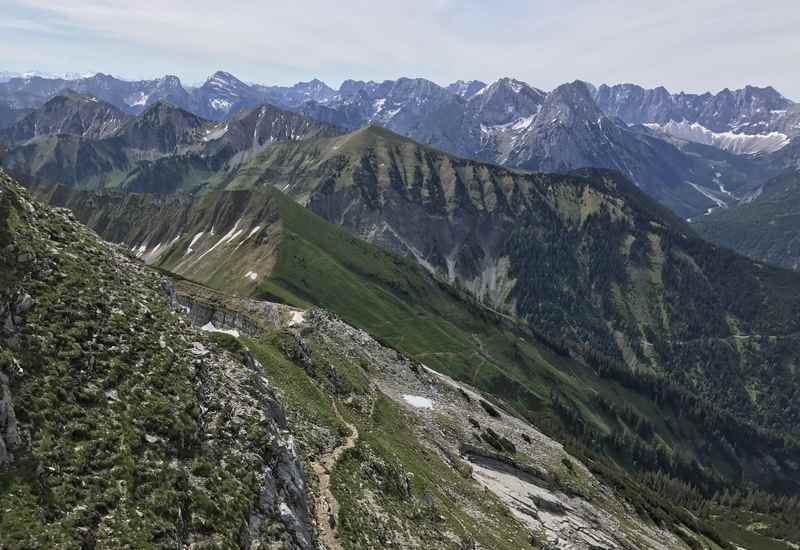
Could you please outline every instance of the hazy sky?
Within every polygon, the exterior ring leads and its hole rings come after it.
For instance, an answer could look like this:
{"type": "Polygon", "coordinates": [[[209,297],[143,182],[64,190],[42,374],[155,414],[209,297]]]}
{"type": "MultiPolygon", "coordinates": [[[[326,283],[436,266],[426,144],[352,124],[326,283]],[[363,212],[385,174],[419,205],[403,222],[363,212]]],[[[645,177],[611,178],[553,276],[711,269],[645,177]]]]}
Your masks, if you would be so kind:
{"type": "Polygon", "coordinates": [[[213,70],[224,69],[247,81],[282,84],[319,77],[335,87],[345,78],[380,80],[417,75],[444,84],[457,79],[493,80],[502,76],[512,76],[544,89],[578,78],[594,82],[635,82],[647,86],[664,85],[673,91],[701,91],[769,84],[793,99],[800,99],[800,1],[794,0],[733,1],[729,0],[658,1],[644,0],[564,0],[543,2],[515,0],[293,1],[247,0],[0,0],[0,70],[66,72],[100,71],[134,79],[175,73],[186,83],[202,82],[213,70]]]}

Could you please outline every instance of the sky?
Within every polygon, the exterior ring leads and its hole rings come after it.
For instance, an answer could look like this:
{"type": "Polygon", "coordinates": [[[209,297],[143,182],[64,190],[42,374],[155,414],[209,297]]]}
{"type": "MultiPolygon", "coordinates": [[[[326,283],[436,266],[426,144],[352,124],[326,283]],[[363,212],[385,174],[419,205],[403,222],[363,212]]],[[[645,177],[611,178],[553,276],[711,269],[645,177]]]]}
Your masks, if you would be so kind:
{"type": "Polygon", "coordinates": [[[185,84],[200,83],[216,70],[225,70],[248,82],[283,85],[318,77],[336,88],[344,79],[381,80],[405,76],[427,78],[443,85],[458,79],[491,81],[508,75],[545,90],[578,78],[595,84],[633,82],[649,87],[663,85],[672,91],[702,92],[753,85],[772,85],[788,97],[800,101],[800,5],[797,0],[765,0],[761,2],[722,0],[589,0],[531,1],[515,0],[411,0],[397,1],[149,0],[0,0],[0,71],[103,72],[134,80],[175,73],[185,84]]]}

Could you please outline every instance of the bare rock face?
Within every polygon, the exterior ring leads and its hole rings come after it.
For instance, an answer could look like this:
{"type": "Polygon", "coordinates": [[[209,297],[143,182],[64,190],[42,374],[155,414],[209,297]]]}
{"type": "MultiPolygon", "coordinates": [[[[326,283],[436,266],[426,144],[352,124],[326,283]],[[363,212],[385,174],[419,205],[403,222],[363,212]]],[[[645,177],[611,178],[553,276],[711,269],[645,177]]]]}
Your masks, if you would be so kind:
{"type": "MultiPolygon", "coordinates": [[[[9,465],[14,462],[14,453],[20,447],[21,443],[14,406],[12,390],[15,380],[24,373],[18,361],[11,354],[0,347],[0,468],[9,465]]],[[[22,320],[22,315],[33,307],[35,300],[27,293],[17,293],[16,297],[9,301],[0,301],[0,342],[9,349],[16,349],[19,345],[19,330],[22,320]]]]}
{"type": "MultiPolygon", "coordinates": [[[[11,464],[14,460],[14,454],[20,443],[20,439],[17,427],[17,423],[11,391],[11,385],[16,371],[19,371],[19,364],[14,360],[10,360],[7,365],[0,366],[0,468],[11,464]]],[[[4,359],[0,356],[0,365],[4,359]]]]}

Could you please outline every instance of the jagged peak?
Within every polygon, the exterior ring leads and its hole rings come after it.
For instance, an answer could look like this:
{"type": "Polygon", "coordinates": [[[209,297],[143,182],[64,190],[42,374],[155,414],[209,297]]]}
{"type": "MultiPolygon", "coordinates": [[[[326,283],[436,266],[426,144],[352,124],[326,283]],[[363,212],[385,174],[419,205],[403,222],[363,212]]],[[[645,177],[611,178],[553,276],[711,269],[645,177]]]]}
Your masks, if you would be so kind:
{"type": "Polygon", "coordinates": [[[82,93],[76,91],[70,88],[63,90],[63,91],[45,103],[44,105],[62,102],[65,100],[83,102],[101,102],[94,95],[82,93]]]}
{"type": "Polygon", "coordinates": [[[175,75],[165,75],[160,78],[157,81],[160,86],[174,88],[182,87],[182,83],[179,77],[175,75]]]}
{"type": "Polygon", "coordinates": [[[216,87],[247,86],[246,84],[229,72],[218,70],[208,77],[204,84],[204,86],[216,87]]]}
{"type": "Polygon", "coordinates": [[[205,122],[205,120],[190,112],[180,107],[168,100],[163,98],[161,98],[146,108],[146,110],[135,120],[146,120],[164,115],[173,113],[184,118],[205,122]]]}

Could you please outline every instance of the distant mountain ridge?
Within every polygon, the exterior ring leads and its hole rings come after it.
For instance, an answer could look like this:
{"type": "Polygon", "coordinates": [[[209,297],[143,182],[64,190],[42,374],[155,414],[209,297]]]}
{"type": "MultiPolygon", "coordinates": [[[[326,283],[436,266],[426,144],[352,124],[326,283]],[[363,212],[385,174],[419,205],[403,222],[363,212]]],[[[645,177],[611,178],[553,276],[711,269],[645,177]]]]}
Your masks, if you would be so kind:
{"type": "Polygon", "coordinates": [[[0,118],[9,126],[21,118],[20,109],[36,108],[68,88],[114,105],[123,114],[139,116],[162,100],[204,119],[221,122],[265,103],[310,117],[325,124],[350,130],[376,123],[411,139],[462,156],[530,170],[567,171],[590,166],[619,170],[654,197],[687,219],[718,208],[731,206],[797,160],[792,144],[800,139],[800,108],[771,88],[748,88],[711,94],[672,94],[663,88],[651,90],[628,84],[595,87],[579,80],[546,92],[509,77],[488,84],[478,81],[458,81],[443,87],[423,78],[403,78],[381,82],[345,80],[337,91],[318,79],[289,86],[266,86],[246,83],[227,72],[217,71],[198,87],[186,89],[174,75],[148,81],[125,81],[103,74],[71,81],[34,76],[0,81],[0,118]],[[763,159],[763,155],[779,155],[779,160],[763,159]]]}
{"type": "Polygon", "coordinates": [[[94,97],[70,92],[52,99],[11,127],[0,131],[0,143],[9,149],[3,164],[10,170],[34,179],[87,188],[117,188],[122,190],[168,192],[181,188],[181,178],[194,178],[196,187],[223,180],[227,174],[271,142],[284,139],[304,139],[317,136],[342,134],[341,129],[268,105],[239,110],[225,122],[205,120],[163,99],[152,104],[139,116],[126,115],[109,104],[94,97]]]}
{"type": "Polygon", "coordinates": [[[771,131],[784,131],[791,135],[800,134],[800,124],[788,124],[788,118],[797,115],[799,107],[770,86],[764,87],[747,86],[736,90],[724,89],[716,94],[706,93],[701,94],[671,93],[663,87],[649,89],[633,84],[619,84],[611,86],[604,84],[597,89],[596,100],[599,107],[609,115],[616,116],[630,124],[658,123],[663,124],[671,121],[697,123],[713,132],[732,131],[751,135],[771,131]]]}

